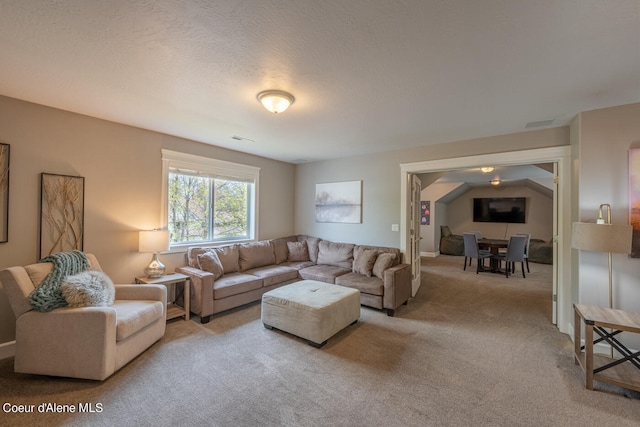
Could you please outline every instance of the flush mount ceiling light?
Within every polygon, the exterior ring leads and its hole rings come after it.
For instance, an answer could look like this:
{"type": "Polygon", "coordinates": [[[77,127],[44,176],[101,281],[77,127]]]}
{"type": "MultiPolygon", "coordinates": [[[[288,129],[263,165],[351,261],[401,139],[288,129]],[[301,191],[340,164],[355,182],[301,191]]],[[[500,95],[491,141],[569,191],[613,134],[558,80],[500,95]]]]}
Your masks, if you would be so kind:
{"type": "Polygon", "coordinates": [[[481,170],[483,173],[488,173],[493,171],[494,169],[494,167],[482,167],[481,170]]]}
{"type": "Polygon", "coordinates": [[[496,186],[500,185],[501,184],[501,180],[499,179],[494,179],[490,181],[490,184],[496,186]]]}
{"type": "Polygon", "coordinates": [[[271,112],[276,114],[281,113],[287,110],[290,105],[294,103],[295,99],[292,95],[286,92],[278,90],[266,90],[258,93],[257,98],[267,110],[271,112]]]}

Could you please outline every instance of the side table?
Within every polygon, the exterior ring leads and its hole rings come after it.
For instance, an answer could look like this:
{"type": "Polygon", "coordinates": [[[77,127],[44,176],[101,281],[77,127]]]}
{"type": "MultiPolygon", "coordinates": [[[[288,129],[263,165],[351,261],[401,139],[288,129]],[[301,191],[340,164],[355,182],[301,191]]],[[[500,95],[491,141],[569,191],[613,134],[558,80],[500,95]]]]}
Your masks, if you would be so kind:
{"type": "Polygon", "coordinates": [[[185,320],[189,320],[190,312],[190,278],[186,275],[178,273],[174,273],[172,274],[164,275],[158,278],[138,277],[135,278],[135,284],[161,284],[166,286],[170,292],[172,286],[183,285],[184,301],[184,307],[181,307],[175,303],[175,300],[167,303],[167,320],[179,317],[184,316],[185,320]]]}
{"type": "Polygon", "coordinates": [[[615,336],[625,331],[635,333],[640,333],[640,313],[632,313],[621,310],[586,305],[574,304],[574,329],[575,363],[580,365],[585,373],[585,385],[587,389],[593,390],[593,380],[604,382],[622,387],[640,391],[640,351],[632,351],[622,344],[615,336]],[[616,359],[599,355],[594,355],[593,350],[594,344],[605,341],[623,357],[616,359]],[[584,321],[585,329],[585,346],[581,345],[581,321],[584,321]],[[594,332],[600,337],[594,341],[594,332]]]}

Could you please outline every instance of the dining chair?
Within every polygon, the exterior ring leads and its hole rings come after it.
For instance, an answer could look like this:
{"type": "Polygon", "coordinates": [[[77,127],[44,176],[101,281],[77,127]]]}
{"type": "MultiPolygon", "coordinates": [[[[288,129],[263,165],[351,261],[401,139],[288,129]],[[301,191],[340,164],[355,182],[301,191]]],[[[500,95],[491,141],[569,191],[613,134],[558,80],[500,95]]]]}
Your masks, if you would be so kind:
{"type": "Polygon", "coordinates": [[[508,279],[510,272],[515,273],[515,262],[520,262],[521,263],[523,278],[526,278],[524,269],[525,257],[524,255],[526,246],[527,239],[527,235],[512,235],[509,240],[506,253],[504,254],[498,254],[494,256],[501,262],[505,260],[505,274],[508,279]]]}
{"type": "Polygon", "coordinates": [[[477,266],[476,273],[480,272],[480,267],[482,263],[482,268],[484,268],[484,259],[492,256],[491,252],[487,250],[480,250],[478,246],[478,239],[476,233],[463,233],[464,247],[464,270],[466,270],[467,263],[467,259],[469,259],[469,266],[471,266],[471,263],[474,258],[477,260],[477,266]]]}
{"type": "Polygon", "coordinates": [[[527,269],[527,273],[530,273],[529,264],[529,254],[530,238],[531,234],[522,233],[518,233],[515,235],[523,235],[527,237],[525,248],[524,256],[527,269]]]}

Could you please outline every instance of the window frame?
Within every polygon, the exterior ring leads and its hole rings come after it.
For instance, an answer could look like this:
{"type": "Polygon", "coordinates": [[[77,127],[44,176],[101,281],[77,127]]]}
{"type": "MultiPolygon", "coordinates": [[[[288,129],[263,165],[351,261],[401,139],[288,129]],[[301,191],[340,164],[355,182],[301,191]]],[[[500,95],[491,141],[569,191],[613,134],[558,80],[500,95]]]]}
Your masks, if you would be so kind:
{"type": "Polygon", "coordinates": [[[168,229],[169,208],[168,204],[169,176],[170,169],[182,169],[199,172],[214,177],[236,179],[253,183],[253,191],[248,195],[249,199],[248,238],[196,242],[170,243],[169,252],[176,252],[185,250],[189,246],[214,246],[224,244],[251,241],[255,241],[258,235],[258,226],[259,184],[260,168],[201,156],[162,149],[162,178],[161,223],[168,229]]]}

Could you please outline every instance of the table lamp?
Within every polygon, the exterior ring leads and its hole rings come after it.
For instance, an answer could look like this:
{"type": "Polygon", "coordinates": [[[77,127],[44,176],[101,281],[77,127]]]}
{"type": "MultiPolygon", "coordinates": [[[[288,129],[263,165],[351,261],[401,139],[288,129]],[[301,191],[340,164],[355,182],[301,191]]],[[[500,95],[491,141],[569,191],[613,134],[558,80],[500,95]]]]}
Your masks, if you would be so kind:
{"type": "Polygon", "coordinates": [[[612,273],[612,253],[624,253],[629,254],[631,251],[633,227],[629,225],[617,225],[611,224],[611,207],[607,204],[601,204],[599,208],[599,216],[596,223],[574,222],[572,228],[572,247],[576,249],[608,253],[609,291],[609,308],[613,308],[612,273]],[[607,207],[607,216],[606,221],[603,217],[603,208],[607,207]]]}
{"type": "Polygon", "coordinates": [[[160,261],[158,257],[159,252],[169,250],[169,230],[148,230],[139,231],[139,252],[153,253],[152,259],[149,265],[144,270],[145,275],[150,278],[159,278],[165,273],[165,266],[160,261]]]}

